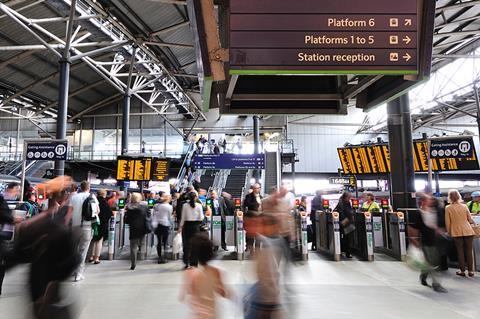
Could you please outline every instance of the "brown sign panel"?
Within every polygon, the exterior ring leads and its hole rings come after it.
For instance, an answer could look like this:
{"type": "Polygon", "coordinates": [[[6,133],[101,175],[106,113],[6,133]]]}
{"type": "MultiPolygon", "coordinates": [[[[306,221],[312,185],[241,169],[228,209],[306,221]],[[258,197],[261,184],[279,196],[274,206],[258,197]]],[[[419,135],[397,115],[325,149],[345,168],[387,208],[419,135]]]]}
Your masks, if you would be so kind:
{"type": "Polygon", "coordinates": [[[152,181],[161,181],[166,182],[164,181],[169,181],[169,176],[170,160],[168,159],[155,159],[153,160],[152,169],[152,181]]]}
{"type": "Polygon", "coordinates": [[[231,13],[293,13],[297,14],[302,13],[308,13],[312,14],[321,13],[334,13],[345,14],[354,13],[361,14],[391,12],[396,12],[405,14],[409,13],[416,14],[417,10],[417,0],[230,0],[230,7],[231,13]]]}
{"type": "Polygon", "coordinates": [[[324,0],[320,1],[304,0],[230,0],[230,74],[272,74],[272,70],[282,74],[282,70],[291,70],[293,74],[312,73],[324,73],[328,71],[354,74],[370,72],[376,74],[416,74],[418,70],[418,35],[417,0],[370,0],[366,1],[352,0],[324,0]]]}

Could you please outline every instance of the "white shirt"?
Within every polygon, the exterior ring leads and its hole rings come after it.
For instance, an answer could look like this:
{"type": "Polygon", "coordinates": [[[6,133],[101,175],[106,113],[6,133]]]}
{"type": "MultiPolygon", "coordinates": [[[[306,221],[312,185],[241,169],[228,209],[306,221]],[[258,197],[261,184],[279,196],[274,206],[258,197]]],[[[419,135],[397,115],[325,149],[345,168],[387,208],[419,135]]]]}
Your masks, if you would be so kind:
{"type": "Polygon", "coordinates": [[[186,220],[187,221],[201,221],[204,219],[203,208],[201,204],[199,203],[195,203],[195,207],[193,209],[188,202],[183,204],[182,209],[181,220],[180,225],[182,228],[186,220]]]}
{"type": "MultiPolygon", "coordinates": [[[[75,194],[71,197],[70,202],[71,207],[72,205],[72,226],[81,226],[82,224],[82,209],[84,201],[90,196],[90,192],[81,192],[76,194],[75,194]]],[[[91,195],[93,196],[96,206],[93,210],[97,215],[99,211],[99,204],[97,199],[95,195],[93,194],[91,195]]],[[[90,225],[90,222],[87,222],[87,225],[90,225]]]]}
{"type": "Polygon", "coordinates": [[[171,218],[173,210],[173,208],[170,204],[166,203],[158,203],[160,204],[155,204],[153,208],[152,219],[152,225],[155,229],[159,224],[168,227],[172,226],[171,225],[171,218]]]}

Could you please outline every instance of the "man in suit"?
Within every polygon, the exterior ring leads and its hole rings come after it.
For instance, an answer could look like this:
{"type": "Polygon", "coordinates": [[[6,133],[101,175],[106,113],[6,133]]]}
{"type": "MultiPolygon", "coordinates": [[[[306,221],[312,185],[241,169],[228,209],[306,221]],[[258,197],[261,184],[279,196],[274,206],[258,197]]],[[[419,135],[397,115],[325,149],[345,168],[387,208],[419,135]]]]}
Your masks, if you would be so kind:
{"type": "MultiPolygon", "coordinates": [[[[228,251],[225,238],[226,228],[226,217],[225,217],[228,213],[228,209],[226,205],[225,199],[223,197],[219,196],[215,190],[211,190],[210,197],[212,201],[212,215],[215,216],[221,216],[221,246],[223,250],[228,251]]],[[[218,250],[218,246],[214,248],[218,250]]]]}

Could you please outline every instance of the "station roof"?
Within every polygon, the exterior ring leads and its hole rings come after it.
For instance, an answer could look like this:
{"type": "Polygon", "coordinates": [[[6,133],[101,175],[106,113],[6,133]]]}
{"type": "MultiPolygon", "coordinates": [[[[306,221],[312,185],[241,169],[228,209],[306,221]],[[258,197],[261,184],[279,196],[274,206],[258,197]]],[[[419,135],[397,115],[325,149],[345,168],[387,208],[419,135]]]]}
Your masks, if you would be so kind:
{"type": "MultiPolygon", "coordinates": [[[[138,74],[138,85],[144,79],[156,83],[147,87],[159,95],[152,101],[152,94],[144,99],[159,115],[169,118],[180,117],[193,119],[205,116],[190,95],[200,93],[193,31],[190,26],[186,0],[77,0],[77,18],[74,24],[75,39],[79,40],[74,46],[78,54],[95,51],[91,61],[96,67],[81,59],[74,62],[71,68],[69,115],[70,120],[80,119],[82,115],[90,113],[107,104],[120,100],[123,94],[119,90],[127,81],[129,69],[128,62],[134,52],[138,63],[134,69],[138,74]],[[123,66],[119,70],[116,65],[123,66]]],[[[58,57],[41,45],[41,41],[4,12],[0,12],[0,111],[14,116],[21,109],[20,117],[27,117],[38,124],[45,118],[55,117],[58,97],[59,77],[58,57]]],[[[437,71],[453,61],[464,58],[480,46],[480,0],[437,0],[435,27],[433,71],[437,71]]],[[[4,6],[2,11],[14,10],[9,14],[23,21],[39,35],[42,40],[58,49],[63,48],[59,41],[65,40],[66,21],[69,15],[70,0],[0,0],[4,6]],[[47,31],[50,35],[40,32],[37,26],[47,31]]],[[[367,116],[361,129],[370,130],[381,121],[369,120],[367,116]]],[[[470,96],[464,91],[466,101],[471,101],[474,92],[470,89],[470,96]]],[[[445,112],[459,112],[454,109],[438,105],[445,112]]],[[[217,0],[216,4],[222,5],[224,1],[217,0]]],[[[462,108],[463,104],[455,105],[462,108]]]]}

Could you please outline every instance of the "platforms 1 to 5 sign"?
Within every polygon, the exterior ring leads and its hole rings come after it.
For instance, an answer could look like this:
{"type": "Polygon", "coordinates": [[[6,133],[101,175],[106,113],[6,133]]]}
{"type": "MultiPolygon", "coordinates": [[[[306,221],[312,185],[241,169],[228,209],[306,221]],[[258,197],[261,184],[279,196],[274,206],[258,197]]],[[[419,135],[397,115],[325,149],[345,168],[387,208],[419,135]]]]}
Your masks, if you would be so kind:
{"type": "Polygon", "coordinates": [[[230,22],[230,61],[232,74],[245,74],[245,70],[252,70],[254,74],[262,70],[292,70],[296,71],[335,70],[349,71],[353,73],[367,70],[384,74],[388,71],[398,74],[414,74],[418,72],[418,25],[417,0],[370,0],[314,1],[232,0],[230,22]]]}

